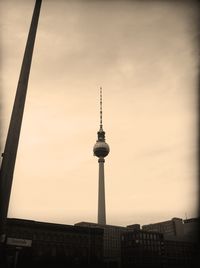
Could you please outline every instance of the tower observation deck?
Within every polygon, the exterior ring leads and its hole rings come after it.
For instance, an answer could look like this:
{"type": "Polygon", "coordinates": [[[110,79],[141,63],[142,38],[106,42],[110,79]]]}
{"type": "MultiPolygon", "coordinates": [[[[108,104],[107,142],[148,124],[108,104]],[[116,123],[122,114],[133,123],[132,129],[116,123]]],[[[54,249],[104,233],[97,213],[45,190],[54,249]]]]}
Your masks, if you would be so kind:
{"type": "Polygon", "coordinates": [[[98,132],[97,131],[97,136],[98,138],[93,148],[93,152],[96,157],[98,157],[99,169],[99,176],[98,195],[98,224],[106,224],[106,217],[105,198],[105,191],[104,172],[104,162],[105,162],[104,158],[108,155],[110,150],[109,146],[105,141],[105,133],[103,129],[102,118],[102,88],[100,88],[100,128],[98,132]]]}

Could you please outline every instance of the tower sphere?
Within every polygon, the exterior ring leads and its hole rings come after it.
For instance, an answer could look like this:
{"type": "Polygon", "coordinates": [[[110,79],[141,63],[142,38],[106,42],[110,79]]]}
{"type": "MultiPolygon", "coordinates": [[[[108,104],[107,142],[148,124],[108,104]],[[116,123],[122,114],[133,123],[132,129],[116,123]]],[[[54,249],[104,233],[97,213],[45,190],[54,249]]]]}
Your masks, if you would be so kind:
{"type": "Polygon", "coordinates": [[[109,150],[109,146],[106,142],[102,141],[97,141],[93,148],[94,155],[98,157],[105,157],[109,154],[110,148],[109,150]]]}

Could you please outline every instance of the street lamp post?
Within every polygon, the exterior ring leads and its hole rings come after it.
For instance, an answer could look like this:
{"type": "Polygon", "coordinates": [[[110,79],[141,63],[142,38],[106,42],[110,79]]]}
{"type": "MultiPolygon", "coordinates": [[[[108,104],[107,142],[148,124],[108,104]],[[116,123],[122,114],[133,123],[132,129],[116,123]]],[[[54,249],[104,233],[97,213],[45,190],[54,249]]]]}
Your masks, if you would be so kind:
{"type": "Polygon", "coordinates": [[[29,77],[34,46],[37,28],[42,0],[36,0],[31,23],[27,41],[22,64],[15,98],[11,117],[4,151],[2,155],[2,161],[0,171],[0,244],[5,242],[5,231],[6,221],[8,210],[14,170],[17,152],[23,114],[25,103],[29,77]]]}

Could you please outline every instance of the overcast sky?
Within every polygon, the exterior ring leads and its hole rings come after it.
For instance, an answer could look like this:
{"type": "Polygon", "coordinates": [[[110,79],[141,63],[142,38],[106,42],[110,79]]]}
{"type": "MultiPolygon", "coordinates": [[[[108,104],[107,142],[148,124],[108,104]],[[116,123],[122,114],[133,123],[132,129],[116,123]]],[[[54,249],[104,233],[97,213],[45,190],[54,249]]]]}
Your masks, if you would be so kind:
{"type": "MultiPolygon", "coordinates": [[[[99,125],[99,86],[103,87],[103,126],[106,133],[106,141],[110,147],[110,153],[105,160],[105,181],[107,224],[126,225],[134,223],[144,224],[166,220],[175,217],[188,218],[197,216],[198,185],[197,180],[197,107],[198,50],[198,22],[197,3],[190,1],[86,1],[43,0],[40,16],[33,58],[14,176],[8,216],[13,217],[60,223],[71,224],[81,221],[97,222],[98,159],[93,156],[93,146],[96,142],[99,125]]],[[[2,148],[4,146],[28,32],[35,1],[15,0],[4,0],[0,2],[1,56],[1,119],[3,126],[1,137],[2,148]]]]}

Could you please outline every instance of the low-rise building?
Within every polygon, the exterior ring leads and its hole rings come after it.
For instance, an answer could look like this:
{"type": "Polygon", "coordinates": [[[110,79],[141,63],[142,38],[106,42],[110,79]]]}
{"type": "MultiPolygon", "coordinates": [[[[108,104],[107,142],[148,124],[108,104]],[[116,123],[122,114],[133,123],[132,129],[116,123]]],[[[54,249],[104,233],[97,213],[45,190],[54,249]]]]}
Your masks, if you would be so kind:
{"type": "MultiPolygon", "coordinates": [[[[156,268],[181,268],[198,267],[193,265],[197,259],[198,251],[197,253],[198,246],[196,242],[187,241],[189,240],[182,235],[182,230],[179,224],[181,219],[174,218],[170,221],[148,225],[148,230],[140,229],[140,224],[133,224],[125,227],[121,226],[107,225],[86,222],[82,222],[72,225],[57,224],[18,219],[7,219],[6,238],[4,247],[5,259],[8,268],[15,267],[49,267],[67,267],[71,268],[76,267],[87,268],[91,267],[108,268],[130,268],[128,267],[143,268],[149,267],[156,268]],[[153,231],[156,227],[160,231],[153,231]]],[[[194,220],[183,224],[194,224],[194,220]]],[[[188,225],[187,233],[191,233],[188,225]]]]}
{"type": "Polygon", "coordinates": [[[166,267],[197,267],[195,263],[199,259],[197,258],[199,245],[198,244],[198,229],[199,219],[195,218],[196,219],[191,219],[183,220],[180,218],[172,218],[171,220],[150,224],[142,226],[142,229],[147,231],[152,232],[156,231],[162,233],[164,238],[164,255],[163,257],[166,267]]]}
{"type": "Polygon", "coordinates": [[[171,220],[160,222],[144,225],[142,227],[143,230],[150,231],[154,231],[159,232],[163,234],[165,239],[170,239],[170,240],[174,239],[176,240],[178,239],[182,241],[188,241],[193,242],[197,241],[198,236],[199,232],[199,218],[186,219],[184,220],[180,218],[172,218],[171,220]]]}
{"type": "Polygon", "coordinates": [[[146,231],[160,232],[161,233],[165,236],[163,237],[173,237],[173,236],[177,237],[181,237],[184,235],[184,231],[183,220],[180,218],[171,218],[173,219],[161,222],[145,225],[142,226],[142,229],[146,231]]]}
{"type": "Polygon", "coordinates": [[[151,232],[140,230],[134,230],[130,232],[123,233],[121,237],[121,263],[123,268],[135,267],[139,268],[140,267],[152,267],[159,268],[163,267],[164,246],[163,235],[157,232],[151,232]]]}
{"type": "Polygon", "coordinates": [[[4,247],[7,265],[13,268],[13,264],[17,262],[19,267],[46,267],[45,264],[49,267],[63,267],[63,265],[71,267],[88,267],[99,266],[102,264],[103,252],[103,230],[99,228],[94,228],[79,226],[68,225],[49,223],[18,219],[7,219],[6,238],[5,247],[4,247]]]}
{"type": "MultiPolygon", "coordinates": [[[[104,231],[104,254],[103,252],[104,262],[106,267],[113,267],[118,268],[116,267],[121,267],[121,237],[122,233],[132,231],[134,227],[132,226],[126,227],[110,225],[106,225],[87,222],[81,222],[74,225],[79,226],[85,226],[98,228],[102,228],[104,231]]],[[[138,229],[138,224],[137,227],[138,229]]]]}
{"type": "Polygon", "coordinates": [[[184,237],[185,237],[190,241],[198,241],[200,232],[199,223],[200,225],[200,219],[198,218],[190,218],[192,219],[187,219],[183,220],[184,232],[184,237]]]}
{"type": "Polygon", "coordinates": [[[178,239],[169,239],[164,241],[164,254],[163,258],[164,262],[164,267],[169,268],[167,267],[182,268],[190,268],[190,267],[194,268],[199,267],[197,263],[198,259],[197,244],[193,242],[186,241],[182,241],[178,239]]]}

